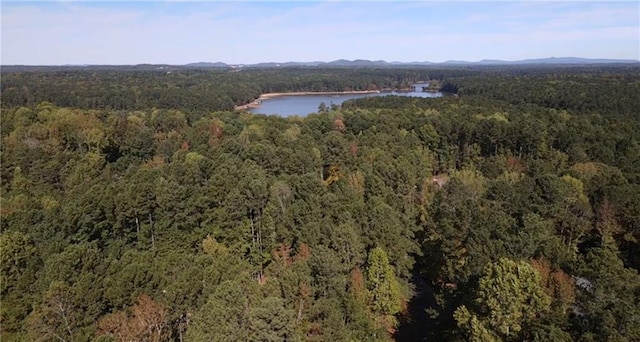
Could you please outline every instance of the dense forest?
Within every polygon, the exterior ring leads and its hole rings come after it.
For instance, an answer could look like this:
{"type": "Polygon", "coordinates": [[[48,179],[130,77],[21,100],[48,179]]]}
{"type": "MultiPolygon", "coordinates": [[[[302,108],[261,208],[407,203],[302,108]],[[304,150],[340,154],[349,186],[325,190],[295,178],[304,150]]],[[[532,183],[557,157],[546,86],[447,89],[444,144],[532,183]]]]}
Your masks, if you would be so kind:
{"type": "Polygon", "coordinates": [[[7,341],[640,341],[640,68],[636,65],[569,67],[493,67],[353,69],[321,68],[123,70],[101,69],[3,70],[1,77],[0,340],[7,341]],[[258,115],[232,110],[266,92],[404,88],[415,81],[440,80],[443,90],[456,94],[440,98],[374,97],[351,100],[331,110],[301,118],[258,115]]]}
{"type": "Polygon", "coordinates": [[[448,76],[470,74],[456,69],[443,70],[435,69],[348,69],[342,68],[238,69],[211,68],[207,69],[187,68],[167,69],[160,67],[156,69],[135,69],[124,71],[111,68],[84,69],[52,68],[48,71],[31,72],[18,67],[16,72],[3,73],[1,99],[4,107],[34,106],[45,101],[63,107],[71,107],[80,109],[117,110],[178,109],[184,112],[201,115],[216,111],[232,111],[236,105],[248,103],[263,93],[305,91],[339,91],[389,89],[404,89],[417,80],[441,80],[448,76]]]}

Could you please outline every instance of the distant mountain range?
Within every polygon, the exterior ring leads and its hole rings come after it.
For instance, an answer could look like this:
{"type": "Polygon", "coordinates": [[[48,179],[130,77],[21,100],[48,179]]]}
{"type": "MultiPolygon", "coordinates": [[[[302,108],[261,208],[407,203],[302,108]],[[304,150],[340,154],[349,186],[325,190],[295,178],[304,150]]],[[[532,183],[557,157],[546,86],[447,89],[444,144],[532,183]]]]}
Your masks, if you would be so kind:
{"type": "Polygon", "coordinates": [[[225,63],[219,62],[214,63],[206,62],[199,62],[195,63],[190,63],[185,65],[185,66],[190,67],[206,68],[209,67],[215,68],[216,67],[221,67],[225,68],[230,66],[225,63]]]}
{"type": "Polygon", "coordinates": [[[640,63],[640,60],[624,59],[599,59],[572,57],[549,57],[551,58],[528,59],[513,61],[482,59],[484,60],[474,62],[455,60],[450,60],[443,62],[431,62],[427,61],[419,62],[389,62],[381,60],[374,61],[361,59],[351,60],[341,59],[329,62],[313,61],[315,62],[290,62],[278,63],[274,62],[251,64],[228,64],[220,62],[213,63],[203,62],[186,64],[185,67],[196,67],[200,68],[205,67],[257,67],[261,68],[278,67],[286,67],[303,66],[307,67],[326,66],[349,67],[373,67],[396,66],[414,66],[437,65],[467,65],[471,66],[478,65],[534,65],[538,64],[547,65],[577,65],[600,64],[619,64],[640,63]]]}
{"type": "Polygon", "coordinates": [[[453,67],[514,66],[533,66],[537,65],[544,66],[561,65],[570,66],[616,64],[625,64],[640,65],[640,60],[624,59],[596,59],[572,57],[550,57],[552,58],[528,59],[515,61],[495,60],[486,59],[473,62],[457,60],[450,60],[438,63],[425,61],[421,62],[389,62],[381,60],[374,61],[361,59],[351,60],[341,59],[329,62],[316,61],[310,62],[296,62],[292,61],[281,63],[272,62],[251,64],[229,64],[221,62],[200,62],[181,65],[156,64],[119,65],[78,64],[40,66],[30,65],[2,65],[0,70],[8,72],[28,70],[32,71],[57,69],[70,70],[80,69],[119,70],[162,70],[168,72],[185,68],[217,68],[224,69],[296,67],[341,67],[356,68],[377,67],[381,68],[430,66],[435,67],[449,66],[453,67]]]}

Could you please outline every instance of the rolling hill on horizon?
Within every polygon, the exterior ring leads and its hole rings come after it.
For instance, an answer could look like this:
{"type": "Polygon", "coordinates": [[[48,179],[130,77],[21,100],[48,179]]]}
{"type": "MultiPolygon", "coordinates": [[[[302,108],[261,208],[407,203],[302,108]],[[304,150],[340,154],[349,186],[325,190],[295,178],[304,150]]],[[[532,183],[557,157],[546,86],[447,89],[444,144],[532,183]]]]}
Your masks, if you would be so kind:
{"type": "MultiPolygon", "coordinates": [[[[122,65],[123,66],[148,66],[152,67],[173,66],[200,68],[216,68],[255,67],[260,68],[283,67],[368,67],[421,66],[488,66],[493,65],[497,66],[502,65],[579,65],[602,64],[633,64],[640,63],[640,60],[625,59],[588,58],[576,57],[550,57],[544,58],[516,60],[512,61],[495,59],[483,59],[479,61],[449,60],[442,62],[418,61],[408,62],[376,60],[357,59],[353,60],[341,59],[327,62],[323,61],[299,62],[301,61],[251,63],[247,64],[239,63],[211,62],[196,62],[184,64],[160,64],[146,63],[122,65]]],[[[31,66],[36,67],[53,66],[76,67],[115,66],[119,65],[105,64],[77,64],[55,65],[17,65],[2,65],[5,66],[31,66]]]]}

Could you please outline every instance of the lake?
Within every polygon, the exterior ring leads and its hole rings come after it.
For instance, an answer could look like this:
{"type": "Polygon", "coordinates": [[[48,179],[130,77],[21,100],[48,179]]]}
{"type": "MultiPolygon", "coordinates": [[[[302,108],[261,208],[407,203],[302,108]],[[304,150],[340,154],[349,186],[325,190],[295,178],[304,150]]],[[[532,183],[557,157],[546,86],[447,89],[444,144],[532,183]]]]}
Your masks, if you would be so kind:
{"type": "Polygon", "coordinates": [[[256,114],[278,115],[284,117],[297,115],[300,116],[305,116],[311,113],[316,113],[320,104],[323,102],[328,107],[332,104],[338,105],[347,100],[365,97],[394,95],[399,96],[404,96],[430,98],[440,97],[444,95],[439,92],[429,92],[390,91],[386,92],[362,94],[315,95],[285,95],[268,99],[264,99],[259,107],[250,108],[249,111],[256,114]]]}

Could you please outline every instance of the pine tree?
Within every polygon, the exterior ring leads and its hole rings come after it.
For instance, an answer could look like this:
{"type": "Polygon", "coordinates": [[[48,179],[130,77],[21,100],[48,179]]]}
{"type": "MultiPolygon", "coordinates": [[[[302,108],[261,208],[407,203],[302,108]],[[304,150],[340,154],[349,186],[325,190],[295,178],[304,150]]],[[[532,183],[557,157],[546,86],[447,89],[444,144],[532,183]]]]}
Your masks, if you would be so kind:
{"type": "Polygon", "coordinates": [[[369,303],[371,310],[376,316],[376,326],[383,328],[388,332],[393,332],[397,323],[397,319],[393,316],[400,311],[402,302],[399,285],[392,267],[389,262],[386,252],[381,247],[376,247],[370,252],[368,262],[367,279],[369,294],[369,303]]]}

